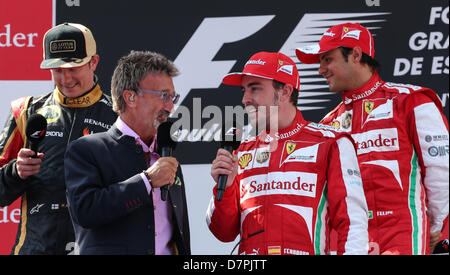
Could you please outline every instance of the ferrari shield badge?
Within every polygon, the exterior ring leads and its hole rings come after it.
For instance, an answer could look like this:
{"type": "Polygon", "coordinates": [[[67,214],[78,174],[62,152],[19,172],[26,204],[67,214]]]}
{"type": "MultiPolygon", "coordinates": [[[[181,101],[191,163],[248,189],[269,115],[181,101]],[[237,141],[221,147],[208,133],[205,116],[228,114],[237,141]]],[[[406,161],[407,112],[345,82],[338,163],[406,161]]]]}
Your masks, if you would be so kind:
{"type": "Polygon", "coordinates": [[[372,111],[374,107],[374,102],[373,102],[367,101],[369,102],[365,102],[364,105],[364,109],[367,114],[370,114],[372,111]]]}

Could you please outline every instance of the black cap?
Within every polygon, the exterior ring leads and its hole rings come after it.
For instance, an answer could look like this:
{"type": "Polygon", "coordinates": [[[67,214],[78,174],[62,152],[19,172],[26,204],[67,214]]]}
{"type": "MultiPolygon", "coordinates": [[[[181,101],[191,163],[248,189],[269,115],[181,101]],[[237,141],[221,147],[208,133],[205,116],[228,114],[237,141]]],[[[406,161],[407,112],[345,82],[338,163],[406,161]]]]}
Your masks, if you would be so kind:
{"type": "Polygon", "coordinates": [[[71,68],[80,67],[89,62],[92,56],[96,54],[96,43],[90,30],[86,27],[80,24],[70,23],[64,23],[54,27],[46,32],[43,43],[44,53],[44,60],[41,62],[40,69],[67,68],[71,68]]]}

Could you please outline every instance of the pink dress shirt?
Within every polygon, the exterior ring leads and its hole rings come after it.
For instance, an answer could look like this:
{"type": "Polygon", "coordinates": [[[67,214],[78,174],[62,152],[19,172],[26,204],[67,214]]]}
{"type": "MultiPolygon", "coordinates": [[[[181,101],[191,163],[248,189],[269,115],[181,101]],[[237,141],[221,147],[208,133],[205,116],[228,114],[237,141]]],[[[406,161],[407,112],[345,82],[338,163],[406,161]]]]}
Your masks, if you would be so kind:
{"type": "MultiPolygon", "coordinates": [[[[152,195],[153,202],[155,229],[155,255],[172,255],[172,250],[169,245],[172,238],[173,231],[172,216],[173,215],[172,210],[169,204],[169,200],[161,201],[160,188],[152,188],[152,187],[144,173],[140,173],[147,189],[148,193],[152,195]]],[[[136,144],[140,144],[142,147],[144,152],[150,153],[150,160],[149,167],[154,164],[160,156],[155,152],[156,142],[156,136],[155,136],[150,146],[146,145],[136,133],[119,117],[118,118],[115,123],[116,127],[124,134],[135,138],[136,144]]]]}

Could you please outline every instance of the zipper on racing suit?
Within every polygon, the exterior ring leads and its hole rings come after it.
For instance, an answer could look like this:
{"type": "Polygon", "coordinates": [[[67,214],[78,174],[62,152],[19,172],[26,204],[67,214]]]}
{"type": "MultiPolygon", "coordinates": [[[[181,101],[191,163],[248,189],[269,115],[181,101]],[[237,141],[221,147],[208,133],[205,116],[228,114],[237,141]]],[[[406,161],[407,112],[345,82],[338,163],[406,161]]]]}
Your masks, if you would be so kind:
{"type": "Polygon", "coordinates": [[[71,140],[71,137],[76,120],[77,110],[78,109],[74,109],[74,114],[72,122],[71,127],[67,141],[66,147],[67,146],[68,146],[71,140]]]}

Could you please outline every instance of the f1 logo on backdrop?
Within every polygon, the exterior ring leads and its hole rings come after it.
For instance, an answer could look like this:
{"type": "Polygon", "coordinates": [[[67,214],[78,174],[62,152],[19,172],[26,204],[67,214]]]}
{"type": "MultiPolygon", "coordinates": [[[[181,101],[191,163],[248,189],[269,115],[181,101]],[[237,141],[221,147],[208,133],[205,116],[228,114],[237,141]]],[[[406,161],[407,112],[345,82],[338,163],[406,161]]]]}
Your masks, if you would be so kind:
{"type": "MultiPolygon", "coordinates": [[[[186,97],[191,89],[214,89],[220,87],[222,79],[233,67],[237,60],[211,61],[224,44],[239,41],[251,36],[263,28],[276,16],[274,15],[261,16],[222,17],[216,18],[205,18],[177,57],[175,63],[182,73],[174,79],[175,85],[180,92],[181,98],[180,103],[186,97]]],[[[382,27],[372,24],[387,21],[382,17],[391,13],[319,13],[317,14],[305,14],[279,51],[291,57],[294,61],[298,61],[295,55],[295,48],[318,42],[325,31],[333,25],[348,22],[359,22],[364,20],[364,25],[373,32],[382,27]]],[[[297,62],[302,84],[300,89],[298,106],[300,110],[310,110],[327,108],[325,104],[329,99],[321,99],[320,96],[329,95],[328,86],[323,78],[317,72],[318,64],[307,65],[297,62]],[[325,105],[303,106],[306,104],[323,102],[325,105]]]]}
{"type": "Polygon", "coordinates": [[[211,61],[219,51],[223,44],[235,42],[246,38],[254,34],[262,28],[274,18],[274,14],[267,16],[224,17],[220,18],[205,18],[180,53],[174,62],[183,73],[174,79],[175,85],[180,92],[181,102],[187,95],[191,89],[212,88],[219,88],[222,79],[231,69],[237,60],[223,61],[211,61]]]}

